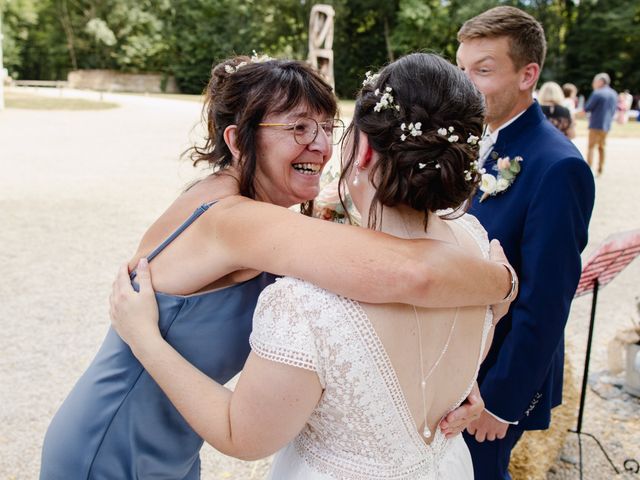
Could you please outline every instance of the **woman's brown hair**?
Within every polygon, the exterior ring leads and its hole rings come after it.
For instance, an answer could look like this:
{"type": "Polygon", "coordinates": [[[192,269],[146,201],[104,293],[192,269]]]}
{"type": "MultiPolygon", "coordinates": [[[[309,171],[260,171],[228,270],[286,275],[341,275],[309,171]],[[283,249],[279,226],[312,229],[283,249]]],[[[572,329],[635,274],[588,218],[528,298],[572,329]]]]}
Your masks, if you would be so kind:
{"type": "MultiPolygon", "coordinates": [[[[204,145],[191,147],[190,155],[194,165],[204,162],[209,164],[215,172],[230,167],[234,158],[224,140],[224,131],[230,125],[237,125],[237,145],[240,152],[239,165],[240,172],[239,185],[240,195],[255,199],[254,179],[257,159],[257,135],[258,125],[268,114],[285,112],[303,105],[312,112],[325,114],[331,119],[337,114],[337,101],[332,89],[308,64],[298,61],[270,59],[260,59],[239,56],[223,61],[213,67],[211,78],[205,91],[205,101],[203,112],[207,127],[207,137],[204,145]]],[[[311,208],[311,201],[302,206],[303,213],[308,214],[311,208]]]]}

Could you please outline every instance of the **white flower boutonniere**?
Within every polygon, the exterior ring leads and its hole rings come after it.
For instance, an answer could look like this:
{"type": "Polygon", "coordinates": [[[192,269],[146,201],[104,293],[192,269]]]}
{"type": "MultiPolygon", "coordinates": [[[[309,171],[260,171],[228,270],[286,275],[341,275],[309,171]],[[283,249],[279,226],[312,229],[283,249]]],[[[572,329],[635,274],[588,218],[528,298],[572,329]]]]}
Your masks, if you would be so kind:
{"type": "Polygon", "coordinates": [[[483,193],[479,201],[482,202],[490,196],[494,196],[504,191],[512,185],[521,169],[520,163],[523,161],[523,157],[517,156],[512,159],[509,157],[498,158],[494,167],[497,172],[495,176],[491,174],[487,173],[482,174],[480,189],[483,193]]]}

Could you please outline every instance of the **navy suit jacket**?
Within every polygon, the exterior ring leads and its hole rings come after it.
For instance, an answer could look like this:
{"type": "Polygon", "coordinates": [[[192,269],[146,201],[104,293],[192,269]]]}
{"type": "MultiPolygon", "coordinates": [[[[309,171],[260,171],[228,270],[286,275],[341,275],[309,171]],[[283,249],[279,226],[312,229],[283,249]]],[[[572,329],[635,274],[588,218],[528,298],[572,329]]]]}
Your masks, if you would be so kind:
{"type": "Polygon", "coordinates": [[[588,226],[594,202],[595,188],[591,170],[573,144],[545,118],[538,103],[534,102],[517,120],[500,131],[495,145],[484,166],[488,173],[496,174],[493,168],[498,157],[522,157],[521,170],[509,188],[480,202],[481,191],[476,195],[470,210],[488,231],[489,237],[499,239],[520,280],[520,290],[508,313],[496,326],[493,343],[480,371],[478,381],[487,410],[507,421],[517,421],[522,429],[543,429],[549,426],[551,409],[562,402],[564,339],[563,334],[571,303],[581,272],[581,253],[587,243],[588,226]]]}

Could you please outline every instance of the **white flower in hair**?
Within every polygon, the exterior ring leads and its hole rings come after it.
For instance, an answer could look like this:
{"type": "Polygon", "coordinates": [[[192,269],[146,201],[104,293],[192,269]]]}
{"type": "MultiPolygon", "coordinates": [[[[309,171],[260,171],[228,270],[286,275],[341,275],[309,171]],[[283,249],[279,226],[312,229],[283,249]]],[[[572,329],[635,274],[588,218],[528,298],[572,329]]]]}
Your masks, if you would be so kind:
{"type": "Polygon", "coordinates": [[[452,143],[455,142],[457,142],[459,140],[459,136],[454,134],[448,137],[448,141],[452,143]]]}
{"type": "Polygon", "coordinates": [[[437,131],[438,134],[442,136],[446,136],[447,134],[447,129],[443,128],[439,128],[437,131]]]}
{"type": "Polygon", "coordinates": [[[236,66],[235,67],[231,65],[225,65],[225,70],[228,74],[232,74],[235,73],[241,68],[246,65],[247,65],[247,62],[243,61],[244,62],[241,62],[236,66]]]}
{"type": "Polygon", "coordinates": [[[273,60],[269,55],[263,54],[259,55],[256,51],[257,50],[253,50],[253,54],[251,57],[251,62],[254,63],[261,63],[273,60]]]}
{"type": "Polygon", "coordinates": [[[480,137],[470,134],[466,142],[472,145],[476,145],[478,142],[480,137]]]}
{"type": "Polygon", "coordinates": [[[448,129],[448,131],[452,133],[454,131],[454,127],[453,126],[449,126],[448,129]]]}
{"type": "Polygon", "coordinates": [[[374,85],[380,75],[379,73],[374,74],[373,75],[371,71],[367,71],[365,74],[365,79],[362,84],[363,86],[370,85],[374,85]]]}
{"type": "MultiPolygon", "coordinates": [[[[399,106],[394,104],[394,98],[392,94],[392,90],[391,87],[386,87],[379,100],[374,107],[374,111],[377,112],[390,108],[395,108],[393,109],[399,110],[399,106]]],[[[378,88],[374,93],[377,96],[381,94],[378,88]]]]}
{"type": "Polygon", "coordinates": [[[421,171],[423,169],[428,165],[425,163],[418,163],[418,167],[421,171]]]}
{"type": "MultiPolygon", "coordinates": [[[[407,127],[405,123],[403,121],[400,126],[401,131],[404,132],[405,131],[407,127]]],[[[404,133],[402,133],[400,137],[401,141],[405,141],[407,137],[404,133]]]]}
{"type": "MultiPolygon", "coordinates": [[[[407,126],[404,122],[399,126],[402,132],[408,131],[409,135],[415,137],[420,135],[424,132],[421,131],[422,124],[421,122],[411,123],[407,126]]],[[[403,133],[400,137],[401,141],[404,141],[409,137],[403,133]]]]}

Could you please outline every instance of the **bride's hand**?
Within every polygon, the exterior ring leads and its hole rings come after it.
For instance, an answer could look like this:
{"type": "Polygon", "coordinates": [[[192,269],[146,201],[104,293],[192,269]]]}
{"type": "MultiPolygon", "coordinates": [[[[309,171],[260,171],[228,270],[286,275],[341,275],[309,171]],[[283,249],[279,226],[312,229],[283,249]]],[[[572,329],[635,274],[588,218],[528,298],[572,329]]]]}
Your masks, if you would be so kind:
{"type": "Polygon", "coordinates": [[[131,284],[127,264],[125,264],[119,269],[117,277],[113,284],[110,299],[110,316],[113,327],[123,340],[132,348],[160,336],[158,324],[158,308],[152,285],[147,259],[140,259],[136,269],[137,275],[136,280],[139,285],[139,292],[135,291],[131,284]]]}

